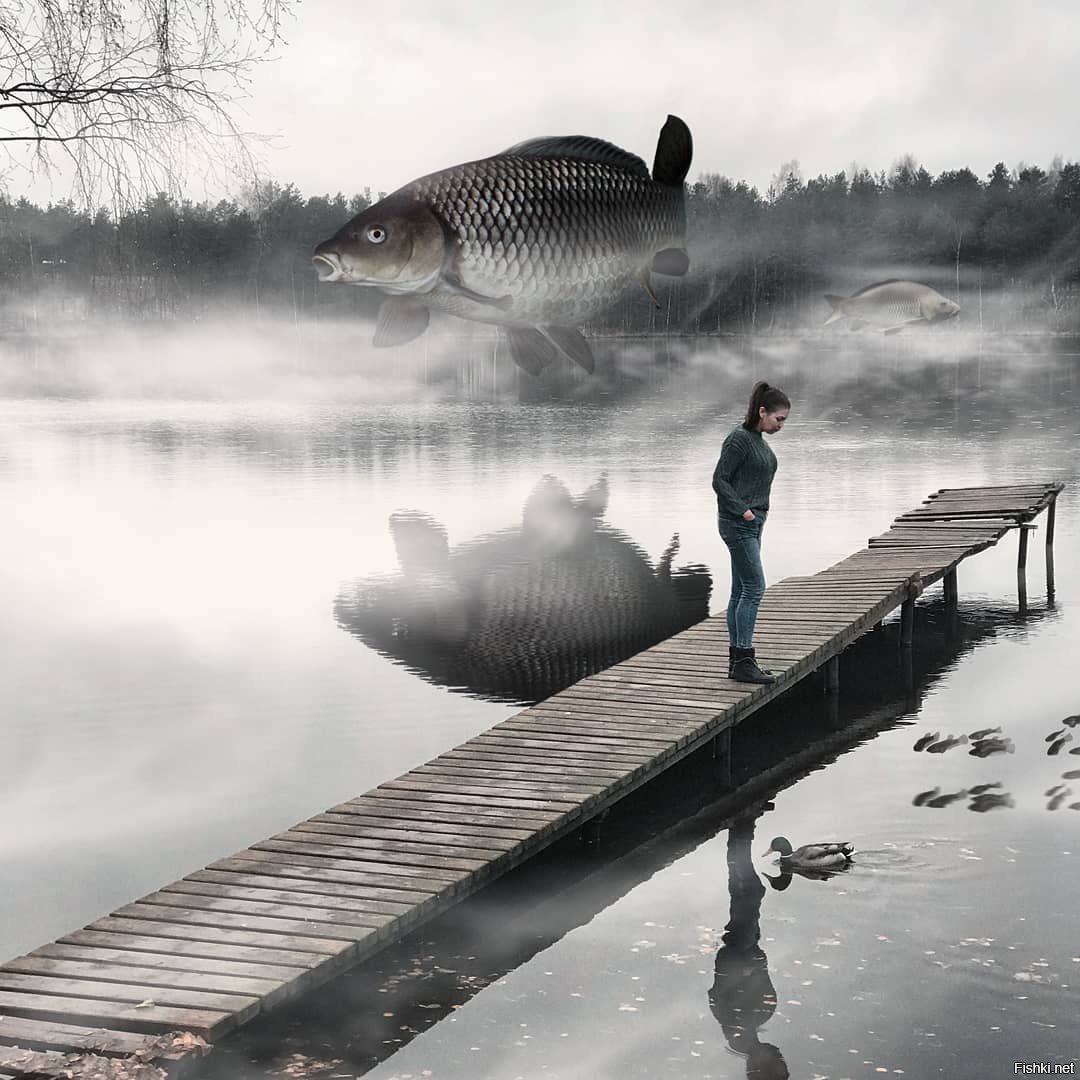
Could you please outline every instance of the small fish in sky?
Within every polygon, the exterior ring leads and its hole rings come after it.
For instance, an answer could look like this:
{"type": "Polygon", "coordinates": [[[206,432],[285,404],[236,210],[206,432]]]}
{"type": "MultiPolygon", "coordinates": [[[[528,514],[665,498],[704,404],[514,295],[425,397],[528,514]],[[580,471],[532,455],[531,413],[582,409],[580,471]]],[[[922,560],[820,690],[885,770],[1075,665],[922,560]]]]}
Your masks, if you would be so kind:
{"type": "Polygon", "coordinates": [[[970,749],[968,754],[982,758],[998,754],[1015,752],[1015,746],[1010,738],[990,737],[976,741],[970,749]]]}
{"type": "Polygon", "coordinates": [[[1062,783],[1057,784],[1052,786],[1044,792],[1044,796],[1049,797],[1053,796],[1066,787],[1066,785],[1062,783]]]}
{"type": "Polygon", "coordinates": [[[1000,733],[1002,730],[1002,726],[998,724],[998,726],[980,729],[970,733],[970,738],[973,740],[977,740],[993,734],[1000,733]]]}
{"type": "Polygon", "coordinates": [[[972,795],[979,795],[987,792],[995,788],[1003,786],[1001,781],[996,781],[972,786],[969,790],[972,795]]]}
{"type": "Polygon", "coordinates": [[[1051,743],[1065,735],[1067,733],[1065,728],[1063,727],[1047,735],[1044,740],[1046,743],[1051,743]]]}
{"type": "Polygon", "coordinates": [[[913,746],[913,750],[917,751],[921,751],[939,738],[939,732],[935,732],[925,734],[918,739],[913,746]]]}
{"type": "Polygon", "coordinates": [[[1072,727],[1080,726],[1080,714],[1076,714],[1067,717],[1062,721],[1065,726],[1072,727]]]}
{"type": "Polygon", "coordinates": [[[582,136],[556,136],[531,139],[490,157],[457,165],[415,180],[363,211],[314,249],[313,260],[322,281],[373,287],[384,293],[373,342],[376,347],[397,346],[421,336],[427,328],[431,309],[504,328],[516,364],[535,376],[560,354],[592,372],[595,358],[577,326],[609,306],[636,282],[653,298],[650,272],[682,277],[688,270],[684,181],[692,159],[692,137],[685,122],[669,115],[660,133],[651,174],[643,159],[600,139],[582,136]]]}
{"type": "Polygon", "coordinates": [[[918,793],[912,800],[912,805],[917,806],[925,805],[929,800],[937,796],[942,791],[940,787],[936,786],[929,790],[918,793]]]}
{"type": "Polygon", "coordinates": [[[1067,789],[1056,795],[1047,803],[1047,810],[1055,810],[1059,808],[1072,793],[1072,789],[1067,789]]]}
{"type": "Polygon", "coordinates": [[[1063,779],[1080,779],[1080,770],[1072,770],[1062,773],[1063,779]]]}
{"type": "Polygon", "coordinates": [[[824,295],[832,310],[824,325],[828,326],[845,318],[882,330],[888,334],[897,333],[906,326],[921,323],[935,323],[951,319],[959,313],[959,305],[928,286],[910,280],[890,279],[866,287],[846,298],[831,294],[824,295]]]}

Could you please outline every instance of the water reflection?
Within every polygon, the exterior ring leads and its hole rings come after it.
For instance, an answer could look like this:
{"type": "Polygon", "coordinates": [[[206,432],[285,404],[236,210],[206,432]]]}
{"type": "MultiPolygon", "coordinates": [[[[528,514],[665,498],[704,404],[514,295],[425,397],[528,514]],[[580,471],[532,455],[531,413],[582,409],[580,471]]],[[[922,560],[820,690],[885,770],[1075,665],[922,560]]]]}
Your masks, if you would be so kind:
{"type": "Polygon", "coordinates": [[[715,959],[713,984],[708,995],[710,1009],[720,1025],[727,1043],[734,1052],[746,1058],[747,1077],[762,1080],[785,1080],[790,1073],[780,1051],[775,1045],[760,1041],[757,1031],[772,1017],[777,1005],[776,992],[769,974],[766,954],[760,945],[760,904],[766,892],[753,866],[752,853],[755,819],[741,818],[729,827],[727,843],[728,883],[730,903],[730,917],[715,959]]]}
{"type": "Polygon", "coordinates": [[[394,513],[389,521],[400,569],[396,575],[362,578],[343,587],[334,606],[338,623],[369,646],[433,683],[488,699],[534,702],[617,662],[707,617],[711,578],[706,566],[672,567],[680,543],[676,533],[655,567],[628,537],[601,522],[608,503],[608,483],[603,479],[576,498],[555,478],[547,476],[538,483],[526,501],[519,524],[451,548],[444,528],[426,513],[394,513]]]}

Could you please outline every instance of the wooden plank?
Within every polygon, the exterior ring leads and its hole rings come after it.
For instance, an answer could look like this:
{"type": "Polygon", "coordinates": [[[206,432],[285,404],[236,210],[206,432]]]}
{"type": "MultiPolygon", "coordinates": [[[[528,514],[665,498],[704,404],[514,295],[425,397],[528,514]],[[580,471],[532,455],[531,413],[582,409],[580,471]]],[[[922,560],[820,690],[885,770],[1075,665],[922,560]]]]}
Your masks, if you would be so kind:
{"type": "MultiPolygon", "coordinates": [[[[625,771],[616,766],[610,766],[603,763],[580,764],[572,771],[564,764],[553,765],[537,762],[530,764],[530,771],[534,770],[541,775],[566,775],[591,781],[618,778],[625,771]]],[[[489,764],[493,756],[491,752],[465,748],[452,750],[433,759],[431,763],[444,763],[452,765],[468,764],[474,762],[489,764]]],[[[501,753],[494,757],[504,757],[501,753]]]]}
{"type": "Polygon", "coordinates": [[[161,971],[165,974],[185,973],[221,976],[227,979],[243,979],[253,984],[260,982],[273,986],[299,977],[307,969],[293,966],[257,964],[234,960],[224,960],[167,954],[94,946],[65,945],[60,943],[49,943],[33,951],[29,956],[50,959],[101,963],[107,966],[134,966],[161,971]]]}
{"type": "MultiPolygon", "coordinates": [[[[437,771],[444,775],[453,775],[469,781],[482,779],[509,783],[519,786],[532,785],[534,773],[526,769],[512,769],[504,767],[486,767],[475,765],[463,765],[455,766],[442,765],[438,767],[426,766],[414,770],[419,773],[433,773],[437,771]]],[[[596,784],[594,792],[604,790],[617,780],[606,778],[596,784]]],[[[488,857],[495,857],[500,853],[492,852],[488,857]]]]}
{"type": "Polygon", "coordinates": [[[258,887],[263,883],[282,889],[329,896],[347,896],[359,899],[395,902],[406,901],[406,912],[411,912],[419,906],[428,906],[435,897],[383,887],[372,882],[368,876],[332,868],[328,869],[271,861],[269,853],[260,853],[267,857],[263,860],[221,860],[209,869],[190,876],[205,880],[242,884],[258,887]]]}
{"type": "MultiPolygon", "coordinates": [[[[144,923],[127,920],[112,920],[113,926],[106,930],[86,929],[75,931],[59,939],[60,944],[107,948],[129,952],[142,962],[143,953],[156,953],[198,962],[191,964],[192,969],[203,970],[203,960],[231,960],[271,967],[293,967],[303,971],[322,962],[320,956],[288,949],[246,945],[222,940],[220,936],[216,940],[184,939],[175,933],[160,935],[146,931],[144,923]]],[[[177,929],[165,924],[171,930],[177,929]]]]}
{"type": "Polygon", "coordinates": [[[115,918],[138,920],[168,921],[189,928],[209,927],[224,930],[254,931],[279,938],[286,947],[302,949],[327,955],[336,955],[340,950],[340,943],[360,940],[371,935],[372,928],[302,920],[239,915],[216,911],[199,911],[181,907],[135,902],[118,909],[114,914],[115,918]]]}
{"type": "Polygon", "coordinates": [[[0,1042],[39,1050],[90,1051],[106,1055],[130,1055],[143,1048],[147,1039],[146,1034],[96,1027],[87,1027],[52,1021],[28,1019],[20,1017],[0,1015],[0,1042]]]}
{"type": "Polygon", "coordinates": [[[354,865],[345,865],[341,860],[313,857],[298,853],[247,849],[236,856],[211,864],[211,868],[263,874],[278,872],[305,879],[352,883],[377,889],[380,897],[406,898],[418,905],[443,894],[453,895],[457,891],[453,883],[418,878],[410,879],[359,869],[354,865]]]}
{"type": "MultiPolygon", "coordinates": [[[[504,838],[515,841],[527,839],[531,834],[531,828],[515,825],[505,818],[495,819],[487,815],[453,813],[452,817],[442,814],[429,816],[423,819],[424,828],[434,833],[468,836],[483,836],[490,839],[504,838]]],[[[342,803],[330,809],[328,813],[368,822],[375,821],[385,822],[388,829],[393,823],[408,831],[416,828],[420,815],[411,812],[412,807],[379,803],[375,800],[353,801],[342,803]]]]}
{"type": "Polygon", "coordinates": [[[344,868],[359,872],[370,872],[401,879],[397,884],[402,888],[417,888],[418,881],[426,892],[432,886],[440,887],[455,884],[469,873],[486,865],[488,860],[471,860],[471,865],[464,869],[447,869],[442,864],[448,861],[437,856],[407,855],[408,862],[385,849],[362,849],[309,834],[298,832],[291,834],[284,834],[253,845],[253,850],[290,854],[312,855],[339,864],[346,861],[351,864],[344,868]]]}
{"type": "Polygon", "coordinates": [[[122,1024],[125,1030],[150,1033],[161,1033],[176,1030],[188,1030],[212,1042],[236,1026],[231,1012],[190,1009],[159,1005],[139,1007],[127,1002],[99,1001],[83,997],[73,997],[0,990],[0,1015],[97,1025],[122,1024]]]}
{"type": "Polygon", "coordinates": [[[201,871],[190,879],[175,882],[161,891],[170,895],[179,894],[249,900],[361,914],[366,913],[395,917],[411,910],[412,904],[398,903],[356,896],[347,886],[312,887],[313,891],[305,891],[301,888],[285,888],[280,881],[260,875],[233,875],[215,871],[201,871]]]}
{"type": "Polygon", "coordinates": [[[210,867],[214,869],[234,869],[238,866],[252,874],[263,874],[265,864],[329,870],[350,874],[349,878],[337,878],[338,882],[350,880],[377,888],[382,899],[401,900],[417,903],[438,893],[454,891],[454,882],[420,877],[407,877],[402,875],[381,873],[356,860],[359,865],[345,866],[338,860],[303,854],[302,850],[293,851],[251,848],[233,854],[230,859],[220,859],[210,867]]]}
{"type": "Polygon", "coordinates": [[[273,841],[267,841],[235,855],[234,859],[258,862],[267,861],[319,868],[344,870],[356,875],[362,875],[374,884],[404,892],[426,896],[447,891],[452,892],[461,877],[458,873],[446,878],[443,872],[427,871],[423,868],[414,869],[397,864],[393,866],[373,860],[355,858],[356,852],[349,852],[353,857],[346,857],[347,848],[332,849],[316,844],[290,844],[273,841]],[[342,852],[340,859],[336,854],[337,850],[342,852]]]}
{"type": "Polygon", "coordinates": [[[250,978],[164,969],[159,967],[115,964],[107,961],[45,957],[40,955],[28,955],[15,958],[4,964],[0,971],[34,975],[48,975],[68,979],[87,979],[99,982],[119,982],[140,984],[147,987],[162,987],[179,990],[191,990],[223,995],[230,994],[257,999],[272,993],[278,985],[273,979],[250,978]]]}
{"type": "Polygon", "coordinates": [[[418,831],[416,840],[396,839],[372,836],[369,828],[319,820],[300,822],[290,830],[290,834],[304,834],[307,839],[318,842],[317,837],[337,838],[336,842],[360,849],[396,854],[403,858],[411,854],[423,854],[442,859],[448,868],[465,869],[477,861],[482,863],[498,857],[514,844],[467,847],[463,845],[453,846],[439,842],[430,836],[418,831]]]}
{"type": "MultiPolygon", "coordinates": [[[[406,812],[412,820],[427,818],[431,820],[465,824],[490,825],[501,824],[509,828],[531,832],[549,825],[558,815],[509,810],[500,806],[487,806],[465,809],[461,807],[433,806],[430,801],[406,796],[401,792],[397,798],[385,790],[377,793],[373,791],[347,803],[365,814],[375,814],[379,808],[400,816],[406,812]]],[[[492,738],[491,742],[510,741],[492,738]]]]}
{"type": "MultiPolygon", "coordinates": [[[[385,792],[391,797],[404,793],[413,798],[436,803],[447,803],[464,807],[471,807],[478,801],[468,794],[440,789],[447,785],[429,784],[413,784],[402,781],[394,781],[380,785],[372,794],[385,792]]],[[[576,805],[576,800],[561,800],[552,796],[545,799],[533,799],[508,795],[486,797],[483,803],[485,807],[501,807],[515,811],[521,810],[552,815],[552,819],[568,812],[568,808],[576,805]]]]}
{"type": "MultiPolygon", "coordinates": [[[[497,769],[486,770],[482,773],[473,770],[443,766],[428,766],[415,769],[413,775],[425,777],[440,777],[448,781],[469,785],[481,784],[492,791],[502,788],[525,792],[542,792],[557,787],[553,782],[538,782],[535,776],[525,773],[497,769]]],[[[606,789],[611,784],[609,779],[591,785],[586,797],[590,797],[606,789]]],[[[581,785],[575,785],[575,790],[579,789],[581,785]]]]}
{"type": "MultiPolygon", "coordinates": [[[[559,719],[554,715],[554,711],[544,712],[538,710],[529,713],[526,718],[498,725],[500,731],[519,731],[540,735],[552,734],[560,736],[568,734],[597,745],[631,746],[645,750],[666,745],[669,736],[663,731],[654,730],[650,732],[597,715],[591,722],[583,718],[579,722],[572,719],[559,719]]],[[[579,800],[593,794],[590,790],[579,790],[570,794],[579,800]]]]}
{"type": "MultiPolygon", "coordinates": [[[[506,747],[487,746],[475,747],[452,753],[453,760],[495,763],[511,763],[526,767],[552,769],[560,767],[557,762],[553,763],[550,755],[543,754],[537,755],[530,752],[506,747]]],[[[612,781],[621,778],[628,769],[632,770],[640,766],[632,764],[611,766],[600,773],[598,764],[579,762],[566,766],[580,772],[595,773],[612,781]]]]}
{"type": "MultiPolygon", "coordinates": [[[[292,904],[288,902],[225,896],[209,896],[191,893],[186,890],[156,892],[142,898],[139,903],[162,906],[174,910],[178,908],[293,921],[309,925],[313,923],[326,924],[367,931],[378,929],[394,919],[395,914],[369,912],[292,904]]],[[[357,934],[342,935],[344,940],[356,940],[357,934]]]]}
{"type": "Polygon", "coordinates": [[[577,746],[570,740],[558,741],[530,738],[511,732],[504,732],[497,734],[485,734],[481,743],[482,747],[500,747],[516,750],[547,753],[550,760],[555,761],[563,757],[575,764],[577,761],[602,760],[631,767],[649,759],[652,755],[650,751],[639,751],[626,748],[607,748],[587,745],[577,746]]]}
{"type": "MultiPolygon", "coordinates": [[[[131,918],[113,915],[105,917],[90,924],[85,929],[119,934],[126,933],[159,937],[173,937],[187,941],[226,945],[243,945],[266,948],[276,958],[266,960],[273,963],[281,962],[277,957],[281,954],[308,954],[313,966],[326,957],[347,951],[347,942],[284,936],[278,934],[226,929],[205,925],[183,925],[167,920],[154,920],[147,917],[131,918]]],[[[59,940],[67,942],[75,935],[70,935],[59,940]]]]}
{"type": "Polygon", "coordinates": [[[323,830],[310,830],[295,828],[269,838],[274,841],[304,843],[331,844],[356,850],[356,858],[406,866],[436,869],[446,872],[447,880],[455,880],[461,873],[476,870],[501,853],[496,851],[478,852],[470,857],[461,853],[460,849],[452,856],[444,853],[456,849],[440,848],[425,844],[398,844],[361,837],[331,837],[323,830]]]}

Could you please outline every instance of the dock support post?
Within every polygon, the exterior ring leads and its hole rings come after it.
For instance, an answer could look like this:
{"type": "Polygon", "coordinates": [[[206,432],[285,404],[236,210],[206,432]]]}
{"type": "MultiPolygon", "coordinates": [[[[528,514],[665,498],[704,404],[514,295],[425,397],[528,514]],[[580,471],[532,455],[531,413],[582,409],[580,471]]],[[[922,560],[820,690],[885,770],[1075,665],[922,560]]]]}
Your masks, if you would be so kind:
{"type": "Polygon", "coordinates": [[[825,682],[825,691],[827,694],[834,695],[839,693],[840,684],[839,665],[839,654],[829,659],[824,666],[825,682]]]}
{"type": "Polygon", "coordinates": [[[609,815],[609,809],[604,809],[598,814],[591,818],[581,827],[580,836],[582,841],[588,846],[595,846],[600,842],[601,824],[609,815]]]}
{"type": "Polygon", "coordinates": [[[1055,591],[1053,545],[1056,510],[1056,498],[1048,505],[1047,514],[1045,547],[1046,569],[1046,586],[1048,599],[1052,601],[1055,591]]]}
{"type": "Polygon", "coordinates": [[[716,774],[719,784],[725,788],[729,788],[733,785],[732,772],[732,727],[728,726],[716,734],[711,741],[711,749],[712,757],[717,763],[716,774]]]}
{"type": "Polygon", "coordinates": [[[958,592],[957,583],[956,568],[954,565],[945,575],[943,579],[944,595],[946,607],[951,609],[956,607],[958,600],[958,592]]]}
{"type": "Polygon", "coordinates": [[[900,631],[900,645],[906,648],[912,646],[914,615],[914,598],[910,597],[904,601],[901,608],[900,631]]]}
{"type": "Polygon", "coordinates": [[[1021,523],[1019,527],[1019,537],[1017,567],[1018,603],[1021,614],[1026,613],[1027,607],[1026,563],[1028,543],[1028,535],[1030,527],[1027,523],[1021,523]]]}

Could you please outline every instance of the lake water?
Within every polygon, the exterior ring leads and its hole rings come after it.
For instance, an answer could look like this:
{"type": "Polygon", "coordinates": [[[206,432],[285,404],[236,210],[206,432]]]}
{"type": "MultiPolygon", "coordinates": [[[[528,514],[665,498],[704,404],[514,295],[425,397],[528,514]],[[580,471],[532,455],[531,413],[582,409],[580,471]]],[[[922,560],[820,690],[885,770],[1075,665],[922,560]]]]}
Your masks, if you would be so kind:
{"type": "Polygon", "coordinates": [[[0,367],[0,649],[0,728],[5,776],[0,805],[0,956],[15,956],[440,753],[594,667],[725,604],[728,574],[709,483],[714,462],[755,378],[767,377],[793,398],[792,420],[771,443],[780,461],[763,549],[768,580],[815,572],[851,553],[938,487],[1059,479],[1055,595],[1046,596],[1041,516],[1029,558],[1026,610],[1018,610],[1015,534],[959,567],[960,615],[950,623],[936,586],[920,600],[912,660],[905,670],[890,624],[844,656],[840,701],[826,700],[815,678],[741,727],[728,771],[702,753],[625,802],[589,843],[573,838],[332,986],[221,1043],[207,1065],[215,1077],[503,1078],[1013,1076],[1013,1062],[1076,1062],[1080,977],[1080,785],[1079,726],[1053,755],[1045,738],[1080,711],[1080,355],[1074,346],[1025,338],[978,343],[955,334],[772,342],[606,343],[597,377],[571,373],[533,384],[493,353],[447,362],[414,348],[383,374],[357,376],[374,354],[330,358],[309,344],[149,348],[138,357],[50,355],[0,367]],[[855,842],[854,867],[830,880],[766,881],[777,869],[759,855],[773,836],[855,842]],[[1001,726],[1013,750],[981,759],[964,743],[937,755],[912,750],[917,738],[1001,726]],[[1013,804],[984,811],[969,789],[983,784],[1013,804]],[[913,799],[967,791],[944,807],[913,799]]]}

